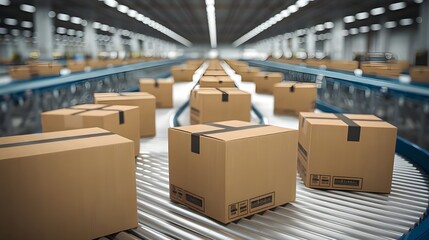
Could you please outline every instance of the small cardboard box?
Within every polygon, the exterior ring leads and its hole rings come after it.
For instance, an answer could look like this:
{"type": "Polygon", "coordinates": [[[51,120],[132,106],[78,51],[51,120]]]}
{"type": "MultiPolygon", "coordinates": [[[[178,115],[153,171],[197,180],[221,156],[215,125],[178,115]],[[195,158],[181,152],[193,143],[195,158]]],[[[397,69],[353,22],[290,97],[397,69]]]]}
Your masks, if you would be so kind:
{"type": "Polygon", "coordinates": [[[94,93],[94,100],[96,104],[119,105],[138,106],[140,114],[140,136],[145,137],[151,136],[155,136],[156,132],[155,117],[156,104],[156,100],[155,96],[145,92],[123,92],[119,93],[94,93]]]}
{"type": "Polygon", "coordinates": [[[236,87],[234,82],[230,77],[226,76],[202,76],[199,82],[201,88],[213,88],[232,87],[236,87]]]}
{"type": "Polygon", "coordinates": [[[83,61],[67,61],[67,68],[72,72],[81,72],[85,71],[86,63],[83,61]]]}
{"type": "Polygon", "coordinates": [[[156,98],[156,104],[157,108],[172,108],[173,106],[173,89],[172,91],[174,81],[172,81],[174,80],[170,78],[168,79],[142,79],[139,81],[140,85],[140,91],[143,92],[147,92],[155,96],[156,98]]]}
{"type": "Polygon", "coordinates": [[[0,138],[0,230],[2,239],[94,239],[138,226],[136,196],[135,164],[132,141],[102,129],[96,128],[84,129],[7,137],[0,138]]]}
{"type": "Polygon", "coordinates": [[[228,74],[223,70],[207,70],[204,74],[204,76],[228,76],[228,74]]]}
{"type": "Polygon", "coordinates": [[[327,63],[326,67],[329,69],[339,70],[344,71],[350,71],[352,72],[358,68],[358,62],[356,61],[336,61],[332,60],[327,63]]]}
{"type": "Polygon", "coordinates": [[[191,124],[195,124],[231,120],[250,121],[251,101],[251,94],[236,88],[202,88],[198,89],[191,90],[190,103],[190,116],[191,124]]]}
{"type": "Polygon", "coordinates": [[[251,82],[255,81],[253,79],[260,71],[260,69],[255,67],[240,67],[238,71],[237,71],[241,76],[242,81],[251,82]]]}
{"type": "Polygon", "coordinates": [[[282,73],[274,72],[262,72],[260,73],[259,73],[253,78],[256,85],[256,92],[259,93],[263,93],[272,94],[273,90],[274,84],[281,82],[283,79],[283,75],[282,73]]]}
{"type": "Polygon", "coordinates": [[[329,189],[387,193],[391,192],[391,187],[397,130],[396,127],[372,115],[344,114],[318,113],[300,113],[299,122],[298,170],[304,183],[307,187],[329,189]]]}
{"type": "Polygon", "coordinates": [[[410,69],[410,73],[412,80],[412,81],[424,83],[429,83],[429,67],[413,67],[410,69]]]}
{"type": "Polygon", "coordinates": [[[55,76],[60,75],[60,74],[62,67],[60,64],[54,63],[41,63],[37,65],[36,66],[36,74],[39,76],[55,76]]]}
{"type": "Polygon", "coordinates": [[[135,106],[107,105],[101,104],[84,104],[82,105],[78,105],[68,108],[54,110],[42,113],[42,126],[43,132],[59,131],[93,127],[99,127],[120,135],[134,141],[134,152],[136,157],[139,153],[140,147],[140,117],[139,108],[135,106]]]}
{"type": "Polygon", "coordinates": [[[21,65],[23,66],[15,66],[9,67],[9,73],[10,77],[14,80],[24,80],[29,79],[32,77],[30,67],[25,65],[21,65]]]}
{"type": "Polygon", "coordinates": [[[274,94],[274,114],[290,114],[297,115],[301,112],[313,112],[315,108],[315,103],[317,96],[317,84],[309,83],[284,82],[274,84],[273,96],[274,94]]]}
{"type": "Polygon", "coordinates": [[[171,72],[175,82],[189,82],[193,81],[193,76],[195,72],[196,69],[193,67],[182,65],[180,66],[175,66],[171,67],[171,72]]]}
{"type": "Polygon", "coordinates": [[[295,200],[296,190],[296,159],[297,131],[268,125],[257,125],[240,121],[227,121],[204,125],[194,125],[169,129],[169,165],[170,199],[185,205],[205,215],[223,223],[227,223],[295,200]]]}

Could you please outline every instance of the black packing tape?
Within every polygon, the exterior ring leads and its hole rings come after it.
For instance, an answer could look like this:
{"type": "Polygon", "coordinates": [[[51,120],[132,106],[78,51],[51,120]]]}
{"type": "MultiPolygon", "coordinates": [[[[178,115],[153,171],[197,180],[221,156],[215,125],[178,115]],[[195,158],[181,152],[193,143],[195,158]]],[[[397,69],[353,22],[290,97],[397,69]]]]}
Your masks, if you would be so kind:
{"type": "Polygon", "coordinates": [[[347,141],[359,142],[360,138],[361,127],[354,122],[354,121],[342,114],[335,114],[337,117],[348,125],[348,128],[347,141]]]}
{"type": "Polygon", "coordinates": [[[200,137],[205,135],[212,134],[228,132],[255,128],[264,127],[268,125],[251,125],[239,127],[233,127],[220,124],[212,123],[209,124],[205,124],[208,125],[223,128],[223,129],[214,130],[203,132],[192,133],[191,136],[191,152],[198,154],[200,154],[200,137]]]}
{"type": "Polygon", "coordinates": [[[77,112],[70,115],[74,115],[81,114],[81,113],[95,110],[112,111],[118,111],[119,117],[119,124],[121,125],[125,123],[125,116],[124,111],[120,110],[110,109],[103,109],[112,105],[107,105],[102,107],[90,109],[68,108],[70,109],[77,110],[82,110],[79,112],[77,112]]]}
{"type": "Polygon", "coordinates": [[[217,88],[215,89],[219,90],[222,94],[222,102],[228,102],[229,100],[229,94],[228,93],[217,88]]]}
{"type": "Polygon", "coordinates": [[[113,135],[113,133],[109,132],[104,132],[102,133],[98,133],[82,135],[65,137],[55,138],[50,139],[36,140],[25,142],[10,143],[6,144],[2,144],[1,143],[0,148],[6,148],[13,147],[30,145],[39,144],[56,142],[63,141],[81,139],[95,137],[105,136],[109,135],[113,135]]]}
{"type": "Polygon", "coordinates": [[[154,86],[155,88],[159,88],[159,83],[157,79],[155,79],[154,82],[154,86]]]}
{"type": "Polygon", "coordinates": [[[291,84],[290,91],[291,92],[295,92],[295,84],[293,84],[292,86],[291,84]]]}

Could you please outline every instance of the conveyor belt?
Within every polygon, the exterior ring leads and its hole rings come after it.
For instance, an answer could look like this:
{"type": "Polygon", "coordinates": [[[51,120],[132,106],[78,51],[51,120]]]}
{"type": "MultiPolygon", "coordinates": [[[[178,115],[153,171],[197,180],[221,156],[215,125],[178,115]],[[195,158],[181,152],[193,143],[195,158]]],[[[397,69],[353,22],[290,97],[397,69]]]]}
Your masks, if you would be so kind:
{"type": "MultiPolygon", "coordinates": [[[[297,176],[297,194],[296,201],[235,222],[227,225],[221,224],[179,204],[174,203],[169,200],[167,137],[167,130],[169,126],[169,119],[178,107],[187,101],[188,95],[184,94],[192,88],[193,83],[176,83],[174,87],[174,97],[175,109],[157,109],[157,136],[150,139],[142,139],[141,144],[142,152],[137,159],[137,181],[139,228],[130,232],[142,238],[153,239],[397,239],[416,225],[425,216],[429,198],[428,181],[428,176],[399,155],[395,156],[394,174],[391,194],[379,194],[310,189],[304,186],[299,176],[297,176]]],[[[252,102],[268,119],[270,124],[288,127],[297,129],[298,120],[294,117],[272,115],[272,96],[252,94],[252,102]]],[[[241,83],[240,88],[254,93],[254,86],[250,83],[241,83]]],[[[183,117],[185,122],[189,115],[185,112],[183,117]]]]}

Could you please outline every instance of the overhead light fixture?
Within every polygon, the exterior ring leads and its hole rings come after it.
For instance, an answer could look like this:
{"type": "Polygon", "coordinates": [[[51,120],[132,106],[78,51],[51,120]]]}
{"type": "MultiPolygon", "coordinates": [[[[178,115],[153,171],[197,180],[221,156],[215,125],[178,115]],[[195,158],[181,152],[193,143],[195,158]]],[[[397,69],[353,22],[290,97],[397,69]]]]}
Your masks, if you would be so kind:
{"type": "Polygon", "coordinates": [[[296,7],[297,5],[300,9],[301,8],[305,6],[309,3],[309,0],[298,0],[296,3],[296,7]]]}
{"type": "Polygon", "coordinates": [[[319,24],[315,26],[315,30],[318,31],[323,31],[325,28],[324,24],[319,24]]]}
{"type": "Polygon", "coordinates": [[[12,29],[11,31],[11,35],[16,37],[20,35],[20,31],[17,29],[12,29]]]}
{"type": "Polygon", "coordinates": [[[349,32],[351,35],[355,35],[359,33],[359,32],[357,28],[351,28],[349,31],[349,32]]]}
{"type": "Polygon", "coordinates": [[[25,12],[33,13],[37,10],[36,9],[34,6],[26,4],[21,4],[20,6],[20,10],[24,11],[25,12]]]}
{"type": "Polygon", "coordinates": [[[68,29],[67,31],[67,35],[71,36],[75,35],[75,30],[73,29],[68,29]]]}
{"type": "Polygon", "coordinates": [[[413,23],[413,19],[409,18],[405,18],[407,19],[401,19],[399,22],[400,25],[403,26],[407,26],[412,24],[413,23]]]}
{"type": "Polygon", "coordinates": [[[370,27],[372,31],[377,31],[381,30],[381,25],[379,24],[372,24],[370,27]]]}
{"type": "Polygon", "coordinates": [[[324,25],[325,28],[328,29],[332,29],[334,27],[334,23],[332,22],[325,22],[324,25]]]}
{"type": "Polygon", "coordinates": [[[117,6],[117,10],[122,13],[128,13],[126,12],[130,9],[126,6],[121,4],[117,6]]]}
{"type": "Polygon", "coordinates": [[[353,16],[347,16],[343,18],[344,22],[347,23],[351,23],[355,21],[355,17],[353,16]]]}
{"type": "Polygon", "coordinates": [[[291,12],[290,14],[289,10],[286,9],[280,12],[280,14],[281,14],[283,18],[285,18],[289,16],[290,16],[291,12]]]}
{"type": "Polygon", "coordinates": [[[290,13],[294,13],[298,11],[298,6],[294,5],[290,5],[287,9],[290,13]]]}
{"type": "Polygon", "coordinates": [[[56,15],[57,14],[53,11],[49,11],[48,15],[50,18],[54,18],[56,15]]]}
{"type": "Polygon", "coordinates": [[[94,30],[95,29],[99,29],[101,27],[101,23],[97,22],[94,22],[93,25],[94,30]]]}
{"type": "Polygon", "coordinates": [[[423,0],[414,0],[415,3],[419,4],[423,2],[423,0]]]}
{"type": "Polygon", "coordinates": [[[72,17],[70,18],[70,22],[71,22],[75,24],[81,24],[82,23],[82,19],[78,17],[72,17]]]}
{"type": "Polygon", "coordinates": [[[22,21],[21,24],[22,27],[25,28],[32,28],[33,27],[33,23],[29,21],[22,21]]]}
{"type": "Polygon", "coordinates": [[[383,14],[384,12],[385,14],[385,8],[383,7],[377,7],[379,8],[375,8],[370,10],[370,14],[374,16],[383,14]]]}
{"type": "Polygon", "coordinates": [[[417,23],[422,23],[422,19],[423,21],[422,17],[417,17],[416,20],[417,23]]]}
{"type": "Polygon", "coordinates": [[[349,31],[348,30],[344,30],[342,31],[343,35],[344,36],[348,36],[349,35],[349,31]]]}
{"type": "Polygon", "coordinates": [[[18,21],[16,19],[10,18],[6,18],[5,17],[4,22],[6,25],[14,26],[18,24],[18,21]]]}
{"type": "Polygon", "coordinates": [[[137,14],[136,18],[135,16],[136,20],[141,21],[144,19],[144,15],[139,13],[140,14],[137,14]]]}
{"type": "Polygon", "coordinates": [[[398,24],[394,21],[389,21],[384,24],[386,28],[391,29],[391,28],[395,28],[397,25],[398,24]]]}
{"type": "Polygon", "coordinates": [[[67,30],[63,27],[58,27],[56,31],[58,34],[65,34],[67,30]]]}
{"type": "Polygon", "coordinates": [[[5,6],[9,6],[10,5],[10,1],[8,0],[0,0],[0,5],[5,6]]]}
{"type": "Polygon", "coordinates": [[[402,9],[406,7],[406,3],[404,2],[397,2],[399,3],[394,3],[389,5],[389,9],[392,11],[396,11],[402,9]]]}
{"type": "Polygon", "coordinates": [[[105,31],[109,31],[109,26],[105,24],[101,24],[100,29],[100,30],[105,31]]]}
{"type": "Polygon", "coordinates": [[[361,26],[360,28],[359,26],[359,30],[361,33],[365,33],[369,32],[370,28],[367,26],[361,26]]]}
{"type": "Polygon", "coordinates": [[[70,20],[70,16],[66,14],[60,13],[57,14],[57,19],[63,21],[68,21],[70,20]]]}
{"type": "Polygon", "coordinates": [[[359,14],[358,12],[355,16],[355,17],[357,20],[361,20],[365,19],[369,17],[369,13],[367,12],[360,12],[359,14]]]}
{"type": "Polygon", "coordinates": [[[132,9],[131,9],[129,10],[128,10],[127,14],[128,16],[133,18],[137,16],[138,13],[136,13],[138,12],[132,9]]]}
{"type": "Polygon", "coordinates": [[[104,3],[108,6],[112,8],[116,8],[118,6],[118,2],[114,0],[104,0],[104,3]]]}

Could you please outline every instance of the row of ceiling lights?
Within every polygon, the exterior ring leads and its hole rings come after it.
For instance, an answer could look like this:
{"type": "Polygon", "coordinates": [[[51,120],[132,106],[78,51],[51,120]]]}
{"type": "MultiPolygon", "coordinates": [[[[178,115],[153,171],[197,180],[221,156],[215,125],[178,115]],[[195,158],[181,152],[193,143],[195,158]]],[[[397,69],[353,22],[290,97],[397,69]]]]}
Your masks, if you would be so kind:
{"type": "Polygon", "coordinates": [[[207,0],[205,1],[206,5],[207,17],[208,20],[209,34],[211,46],[212,48],[216,48],[217,46],[217,41],[216,24],[215,9],[215,5],[214,7],[215,1],[213,0],[207,0]]]}

